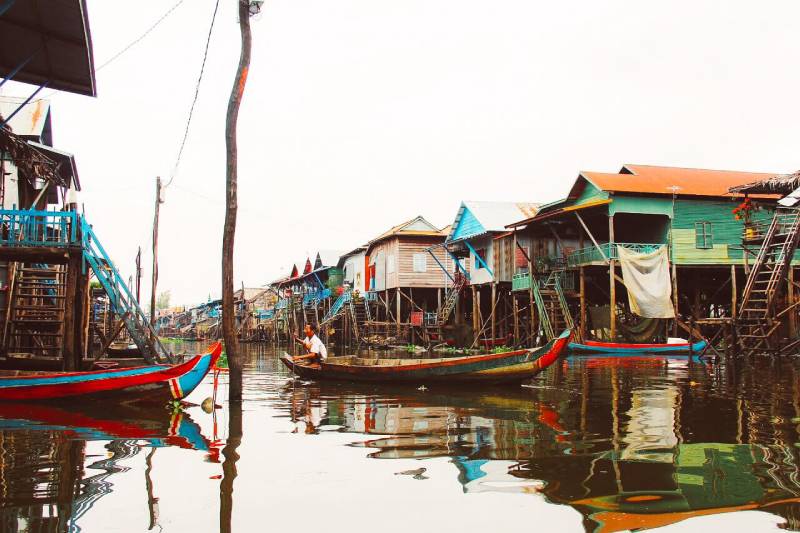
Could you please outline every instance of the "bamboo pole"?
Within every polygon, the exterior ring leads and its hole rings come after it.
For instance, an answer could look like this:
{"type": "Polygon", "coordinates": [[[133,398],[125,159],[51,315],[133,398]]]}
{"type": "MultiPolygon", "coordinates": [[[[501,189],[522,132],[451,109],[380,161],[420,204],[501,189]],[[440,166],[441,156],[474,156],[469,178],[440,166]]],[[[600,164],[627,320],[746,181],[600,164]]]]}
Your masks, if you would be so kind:
{"type": "Polygon", "coordinates": [[[226,206],[222,248],[222,329],[229,365],[229,402],[239,404],[242,400],[242,363],[239,351],[235,325],[235,316],[233,292],[233,258],[237,211],[238,207],[237,200],[237,142],[236,129],[239,110],[245,87],[249,68],[251,52],[251,39],[249,3],[237,0],[241,40],[241,53],[238,67],[228,104],[226,120],[226,147],[227,155],[226,182],[226,206]]]}

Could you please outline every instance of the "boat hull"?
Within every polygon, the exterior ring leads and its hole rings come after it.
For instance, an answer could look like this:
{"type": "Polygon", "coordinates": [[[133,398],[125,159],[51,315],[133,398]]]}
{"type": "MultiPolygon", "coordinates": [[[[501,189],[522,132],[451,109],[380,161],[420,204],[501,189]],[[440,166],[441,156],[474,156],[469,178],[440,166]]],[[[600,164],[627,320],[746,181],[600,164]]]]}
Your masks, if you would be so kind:
{"type": "Polygon", "coordinates": [[[565,353],[570,337],[570,331],[565,331],[562,335],[540,348],[520,350],[496,354],[490,354],[440,359],[389,359],[375,360],[375,364],[353,364],[353,358],[333,358],[321,365],[311,366],[295,364],[287,354],[281,360],[292,372],[305,379],[324,379],[331,380],[405,383],[445,382],[449,383],[462,382],[475,382],[498,383],[528,379],[551,365],[565,353]]]}
{"type": "Polygon", "coordinates": [[[702,354],[708,345],[705,339],[694,343],[666,344],[638,344],[616,343],[588,341],[584,343],[570,343],[568,348],[570,355],[584,355],[611,354],[616,356],[677,355],[693,355],[702,354]]]}
{"type": "Polygon", "coordinates": [[[195,356],[183,363],[175,365],[158,365],[143,367],[83,372],[38,373],[33,375],[22,373],[12,376],[0,377],[0,401],[41,401],[62,399],[85,400],[110,400],[120,403],[144,403],[163,404],[169,401],[182,399],[192,392],[215,364],[221,353],[222,347],[220,343],[214,343],[205,353],[195,356]]]}

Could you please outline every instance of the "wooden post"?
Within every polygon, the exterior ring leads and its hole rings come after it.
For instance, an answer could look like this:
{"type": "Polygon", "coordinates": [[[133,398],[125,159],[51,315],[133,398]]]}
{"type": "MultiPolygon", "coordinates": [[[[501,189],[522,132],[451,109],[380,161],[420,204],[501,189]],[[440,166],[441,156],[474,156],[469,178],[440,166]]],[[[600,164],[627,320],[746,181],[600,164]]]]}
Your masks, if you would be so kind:
{"type": "Polygon", "coordinates": [[[141,263],[141,247],[138,247],[138,249],[135,263],[136,279],[136,299],[137,303],[140,303],[141,283],[142,272],[141,263]]]}
{"type": "Polygon", "coordinates": [[[472,323],[473,335],[477,334],[479,328],[477,325],[478,316],[477,309],[477,293],[475,285],[471,285],[472,301],[472,323]]]}
{"type": "MultiPolygon", "coordinates": [[[[531,337],[530,344],[535,343],[536,333],[535,306],[534,291],[533,292],[534,277],[533,273],[531,256],[529,253],[528,258],[529,288],[528,289],[529,300],[530,320],[530,335],[531,337]]],[[[531,240],[531,246],[532,244],[532,238],[531,240]]]]}
{"type": "Polygon", "coordinates": [[[519,318],[518,301],[516,295],[512,292],[511,296],[512,300],[513,327],[514,344],[519,345],[520,341],[519,322],[519,318]]]}
{"type": "Polygon", "coordinates": [[[395,294],[396,318],[395,316],[396,321],[397,335],[399,338],[401,330],[401,307],[400,288],[398,287],[395,294]]]}
{"type": "Polygon", "coordinates": [[[251,50],[251,40],[249,2],[237,1],[239,12],[239,21],[241,37],[241,53],[238,67],[228,104],[226,119],[226,206],[222,247],[222,329],[229,365],[229,402],[237,404],[242,401],[242,369],[243,365],[238,348],[238,339],[236,333],[233,288],[233,260],[236,223],[238,206],[237,201],[237,142],[236,129],[240,104],[242,99],[249,69],[251,50]]]}
{"type": "Polygon", "coordinates": [[[579,270],[580,304],[580,314],[579,335],[581,340],[586,339],[587,331],[587,311],[586,298],[585,275],[585,267],[581,266],[579,270]]]}
{"type": "Polygon", "coordinates": [[[81,267],[81,256],[70,256],[67,266],[65,294],[65,309],[64,313],[62,346],[63,366],[64,370],[72,371],[79,370],[81,363],[76,364],[80,354],[76,354],[75,345],[76,322],[78,273],[81,267]]]}
{"type": "Polygon", "coordinates": [[[672,283],[673,303],[675,311],[675,320],[673,320],[673,329],[672,331],[673,337],[677,337],[678,333],[678,322],[679,318],[678,314],[679,306],[678,290],[677,277],[677,272],[675,263],[673,261],[672,266],[672,283]]]}
{"type": "Polygon", "coordinates": [[[156,320],[156,297],[158,274],[158,261],[157,257],[158,239],[160,204],[163,203],[161,197],[161,192],[162,186],[160,177],[156,177],[156,191],[154,217],[152,236],[152,273],[151,292],[150,321],[151,325],[155,326],[156,320]]]}
{"type": "MultiPolygon", "coordinates": [[[[796,292],[794,284],[794,268],[790,262],[788,270],[787,302],[787,308],[794,305],[796,301],[796,292]]],[[[789,335],[790,339],[795,339],[797,336],[797,309],[792,309],[789,313],[788,319],[789,331],[789,335]]]]}
{"type": "Polygon", "coordinates": [[[610,328],[610,341],[613,342],[616,340],[616,287],[615,272],[616,260],[612,259],[613,255],[614,239],[614,215],[609,215],[609,260],[609,278],[610,300],[609,318],[610,328]]]}
{"type": "MultiPolygon", "coordinates": [[[[734,320],[737,315],[737,287],[736,272],[735,265],[731,265],[731,291],[732,295],[731,304],[731,316],[734,320]]],[[[790,282],[789,287],[790,292],[792,287],[790,282]]]]}
{"type": "MultiPolygon", "coordinates": [[[[491,315],[491,337],[492,343],[496,337],[496,313],[493,312],[491,315]]],[[[491,296],[492,308],[494,309],[496,302],[496,282],[493,281],[491,285],[491,296]]]]}

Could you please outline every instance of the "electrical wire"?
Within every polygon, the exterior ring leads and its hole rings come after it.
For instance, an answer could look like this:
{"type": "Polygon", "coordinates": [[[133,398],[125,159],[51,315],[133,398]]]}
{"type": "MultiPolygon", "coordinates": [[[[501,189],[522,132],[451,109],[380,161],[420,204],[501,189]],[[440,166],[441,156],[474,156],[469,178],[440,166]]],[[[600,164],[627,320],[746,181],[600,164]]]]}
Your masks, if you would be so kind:
{"type": "MultiPolygon", "coordinates": [[[[179,0],[173,5],[139,36],[125,46],[95,69],[96,73],[116,60],[141,41],[157,27],[182,4],[186,1],[184,0],[179,0]]],[[[48,99],[57,94],[59,94],[59,91],[54,90],[33,101],[32,103],[48,99]]]]}
{"type": "Polygon", "coordinates": [[[183,4],[185,0],[179,0],[170,8],[146,30],[139,36],[95,69],[97,71],[99,71],[113,62],[141,41],[155,29],[159,25],[176,9],[182,4],[183,4]]]}
{"type": "Polygon", "coordinates": [[[207,60],[210,42],[219,6],[219,0],[216,0],[215,5],[210,24],[207,37],[199,76],[196,84],[194,96],[190,109],[183,136],[177,156],[170,178],[165,187],[169,187],[176,175],[188,137],[191,123],[196,103],[197,102],[207,60]]]}

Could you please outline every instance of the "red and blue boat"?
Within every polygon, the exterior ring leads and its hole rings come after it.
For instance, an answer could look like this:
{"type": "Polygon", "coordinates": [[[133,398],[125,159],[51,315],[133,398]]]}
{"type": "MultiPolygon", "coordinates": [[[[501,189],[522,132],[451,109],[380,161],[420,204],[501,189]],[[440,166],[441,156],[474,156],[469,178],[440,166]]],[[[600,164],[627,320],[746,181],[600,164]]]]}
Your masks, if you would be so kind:
{"type": "Polygon", "coordinates": [[[92,400],[107,400],[117,403],[137,403],[164,404],[172,400],[181,400],[192,392],[215,365],[221,354],[222,345],[218,342],[209,347],[205,353],[196,355],[184,363],[172,365],[161,365],[82,372],[61,372],[57,373],[10,371],[0,372],[0,401],[40,401],[70,399],[75,401],[92,400]]]}
{"type": "Polygon", "coordinates": [[[304,379],[324,379],[344,381],[356,381],[423,384],[429,382],[451,383],[470,382],[498,383],[528,379],[555,363],[565,353],[571,337],[571,330],[565,330],[561,335],[539,348],[515,350],[506,352],[443,358],[385,358],[350,356],[330,357],[320,364],[297,363],[286,353],[281,360],[292,372],[304,379]]]}
{"type": "Polygon", "coordinates": [[[626,356],[698,356],[702,355],[708,346],[707,341],[701,340],[696,342],[643,344],[639,343],[622,343],[591,341],[580,343],[571,342],[568,348],[570,355],[603,355],[626,356]]]}

